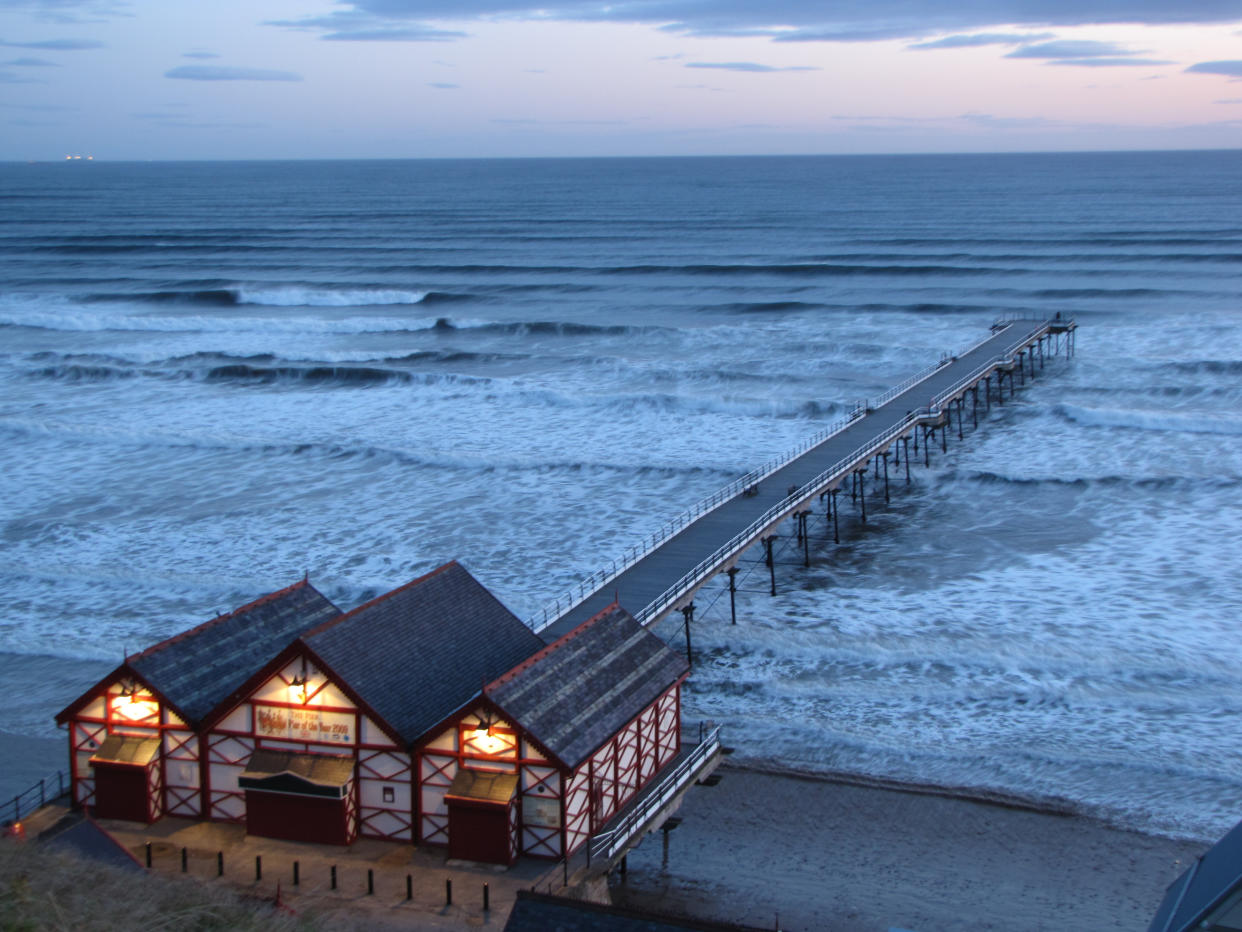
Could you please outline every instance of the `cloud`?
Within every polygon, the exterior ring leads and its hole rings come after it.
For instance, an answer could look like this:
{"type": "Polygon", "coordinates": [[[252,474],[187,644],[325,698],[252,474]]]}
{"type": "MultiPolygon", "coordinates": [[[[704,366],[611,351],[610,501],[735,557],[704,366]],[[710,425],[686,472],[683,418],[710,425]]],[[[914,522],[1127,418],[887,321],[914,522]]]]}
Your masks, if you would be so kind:
{"type": "Polygon", "coordinates": [[[48,61],[43,59],[24,57],[0,63],[6,65],[24,67],[60,67],[59,63],[48,61]]]}
{"type": "Polygon", "coordinates": [[[685,67],[699,69],[713,69],[753,73],[763,73],[801,71],[817,71],[822,69],[817,67],[807,66],[789,66],[781,67],[771,66],[750,62],[723,62],[719,63],[705,62],[693,62],[685,64],[685,67]]]}
{"type": "Polygon", "coordinates": [[[264,24],[302,30],[319,30],[325,33],[321,38],[329,41],[394,42],[445,42],[467,37],[468,33],[452,30],[446,30],[405,20],[373,15],[359,11],[335,11],[326,15],[292,20],[281,20],[269,21],[264,24]]]}
{"type": "Polygon", "coordinates": [[[202,65],[200,66],[180,66],[167,71],[164,76],[168,78],[205,81],[302,81],[302,76],[291,72],[265,69],[202,65]]]}
{"type": "Polygon", "coordinates": [[[72,39],[53,39],[40,41],[22,42],[14,42],[0,41],[0,46],[55,51],[72,51],[98,49],[106,47],[106,43],[96,40],[72,39]]]}
{"type": "Polygon", "coordinates": [[[1053,33],[1020,34],[1008,33],[977,33],[952,35],[911,45],[907,48],[914,50],[981,47],[991,45],[1019,45],[1024,43],[1041,41],[1053,38],[1053,33]]]}
{"type": "Polygon", "coordinates": [[[210,59],[215,59],[220,57],[218,54],[205,51],[190,51],[182,54],[182,57],[193,59],[205,60],[210,59]]]}
{"type": "Polygon", "coordinates": [[[365,18],[384,23],[513,19],[643,23],[694,36],[767,36],[776,41],[860,42],[887,39],[917,39],[949,33],[962,33],[995,27],[1043,29],[1094,24],[1148,24],[1152,25],[1232,23],[1242,19],[1242,0],[1125,0],[941,0],[935,3],[918,3],[907,0],[835,0],[830,5],[820,0],[769,0],[761,4],[748,0],[579,0],[341,0],[345,9],[328,16],[365,18]]]}
{"type": "Polygon", "coordinates": [[[1105,57],[1103,58],[1083,58],[1052,60],[1047,64],[1057,66],[1106,67],[1160,66],[1175,64],[1175,62],[1164,60],[1124,57],[1105,57]]]}
{"type": "Polygon", "coordinates": [[[1057,40],[1020,47],[1004,56],[1010,58],[1061,59],[1124,56],[1130,54],[1129,50],[1112,42],[1089,40],[1057,40]]]}
{"type": "Polygon", "coordinates": [[[1222,60],[1197,63],[1186,68],[1185,72],[1223,75],[1242,79],[1242,60],[1222,60]]]}

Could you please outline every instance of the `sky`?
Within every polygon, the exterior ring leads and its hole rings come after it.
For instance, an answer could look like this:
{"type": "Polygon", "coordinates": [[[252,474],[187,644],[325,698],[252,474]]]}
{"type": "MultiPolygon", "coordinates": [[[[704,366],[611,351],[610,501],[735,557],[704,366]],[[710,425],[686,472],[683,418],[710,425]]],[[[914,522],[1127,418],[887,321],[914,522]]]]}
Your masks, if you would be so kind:
{"type": "Polygon", "coordinates": [[[74,155],[112,160],[808,154],[1242,148],[1242,0],[564,0],[327,0],[0,0],[0,160],[55,160],[74,155]]]}

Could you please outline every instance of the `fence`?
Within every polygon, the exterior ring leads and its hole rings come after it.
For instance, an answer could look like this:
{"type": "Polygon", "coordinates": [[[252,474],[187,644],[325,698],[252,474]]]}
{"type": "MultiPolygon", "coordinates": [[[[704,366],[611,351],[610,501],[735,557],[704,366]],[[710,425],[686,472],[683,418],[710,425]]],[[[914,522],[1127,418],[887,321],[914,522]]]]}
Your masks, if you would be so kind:
{"type": "Polygon", "coordinates": [[[37,783],[5,802],[0,810],[0,822],[18,822],[27,814],[66,794],[69,782],[65,771],[58,771],[53,775],[42,779],[37,783]]]}

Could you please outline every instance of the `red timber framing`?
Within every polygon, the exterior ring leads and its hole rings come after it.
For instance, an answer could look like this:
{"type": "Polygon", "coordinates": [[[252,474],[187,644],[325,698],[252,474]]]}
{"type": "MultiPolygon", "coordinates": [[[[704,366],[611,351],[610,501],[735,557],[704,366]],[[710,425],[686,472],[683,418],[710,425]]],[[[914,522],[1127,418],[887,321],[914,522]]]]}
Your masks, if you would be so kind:
{"type": "Polygon", "coordinates": [[[515,832],[521,855],[556,859],[574,852],[658,775],[680,750],[680,681],[672,685],[574,769],[562,762],[501,708],[485,698],[439,726],[414,750],[418,776],[418,842],[434,845],[450,845],[450,813],[446,795],[460,769],[519,774],[515,832]]]}
{"type": "MultiPolygon", "coordinates": [[[[284,750],[302,754],[352,757],[355,772],[346,797],[345,837],[351,841],[357,836],[407,842],[413,841],[412,759],[399,740],[347,685],[304,645],[297,641],[237,691],[235,700],[208,719],[206,736],[207,756],[204,790],[208,819],[245,823],[247,819],[247,794],[239,788],[238,778],[257,749],[284,750]]],[[[250,793],[250,800],[264,800],[271,796],[250,793]]],[[[272,822],[256,815],[265,826],[272,822]]]]}
{"type": "Polygon", "coordinates": [[[147,768],[148,821],[153,821],[165,814],[199,817],[199,765],[197,736],[171,704],[126,666],[122,665],[58,717],[58,721],[68,726],[70,738],[70,771],[72,799],[75,804],[91,811],[100,804],[94,766],[90,760],[109,737],[154,738],[160,741],[158,757],[147,768]]]}

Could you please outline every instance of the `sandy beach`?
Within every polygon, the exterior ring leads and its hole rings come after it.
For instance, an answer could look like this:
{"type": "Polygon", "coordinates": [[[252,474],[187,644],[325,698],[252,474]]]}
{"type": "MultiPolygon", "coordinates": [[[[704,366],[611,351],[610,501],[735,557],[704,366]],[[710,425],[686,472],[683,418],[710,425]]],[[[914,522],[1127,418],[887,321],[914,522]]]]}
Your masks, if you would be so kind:
{"type": "Polygon", "coordinates": [[[628,876],[612,890],[620,904],[770,928],[840,932],[979,930],[1015,931],[1145,930],[1166,888],[1208,844],[1173,840],[1114,828],[1094,819],[958,798],[729,768],[717,786],[696,788],[681,809],[682,823],[670,835],[668,866],[662,867],[662,839],[655,833],[629,856],[628,876]]]}

